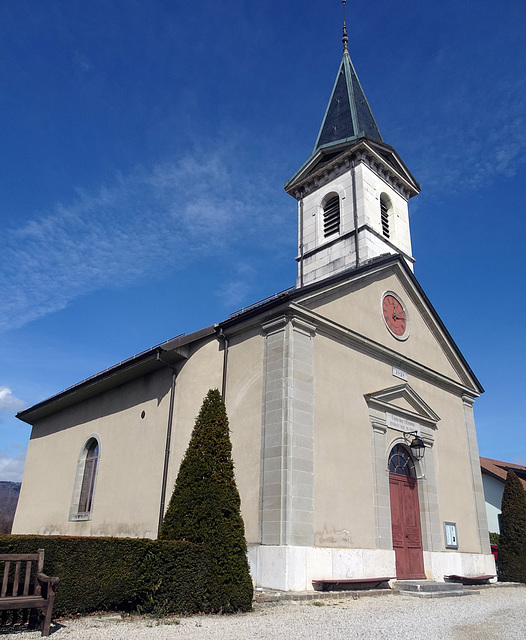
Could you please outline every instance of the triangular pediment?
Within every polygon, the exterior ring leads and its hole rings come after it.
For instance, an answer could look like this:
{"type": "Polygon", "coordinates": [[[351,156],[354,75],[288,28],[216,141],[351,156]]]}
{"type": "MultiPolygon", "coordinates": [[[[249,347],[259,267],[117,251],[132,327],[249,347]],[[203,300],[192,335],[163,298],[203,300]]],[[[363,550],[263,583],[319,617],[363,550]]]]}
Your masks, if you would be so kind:
{"type": "Polygon", "coordinates": [[[434,427],[441,419],[433,410],[408,383],[405,383],[364,395],[369,406],[378,409],[401,415],[407,419],[423,422],[434,427]]]}
{"type": "Polygon", "coordinates": [[[364,343],[364,348],[376,352],[378,358],[402,370],[404,381],[411,382],[411,376],[416,375],[435,380],[437,384],[455,387],[459,393],[481,393],[483,389],[470,368],[413,274],[400,256],[393,255],[379,258],[360,268],[352,269],[299,290],[295,304],[312,314],[310,321],[345,340],[364,343]],[[393,292],[405,305],[409,328],[407,336],[399,340],[389,331],[382,313],[382,297],[393,292]]]}

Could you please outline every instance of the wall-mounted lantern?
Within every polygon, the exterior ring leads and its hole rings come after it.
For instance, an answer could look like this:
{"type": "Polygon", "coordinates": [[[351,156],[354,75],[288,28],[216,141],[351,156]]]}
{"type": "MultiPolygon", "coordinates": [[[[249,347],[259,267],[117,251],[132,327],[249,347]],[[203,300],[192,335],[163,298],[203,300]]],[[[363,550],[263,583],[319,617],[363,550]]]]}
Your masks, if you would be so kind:
{"type": "Polygon", "coordinates": [[[424,456],[426,447],[423,441],[416,430],[415,432],[406,433],[405,436],[410,439],[410,445],[411,453],[414,459],[418,461],[422,460],[424,456]]]}

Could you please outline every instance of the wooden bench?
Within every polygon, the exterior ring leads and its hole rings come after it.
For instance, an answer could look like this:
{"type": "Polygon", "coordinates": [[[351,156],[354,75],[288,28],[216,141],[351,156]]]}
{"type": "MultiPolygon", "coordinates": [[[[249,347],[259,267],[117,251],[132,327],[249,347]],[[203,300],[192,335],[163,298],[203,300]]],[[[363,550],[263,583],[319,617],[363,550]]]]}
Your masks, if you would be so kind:
{"type": "Polygon", "coordinates": [[[445,575],[444,579],[449,582],[460,583],[467,586],[488,584],[489,580],[495,577],[495,575],[464,576],[453,574],[451,575],[445,575]]]}
{"type": "Polygon", "coordinates": [[[385,589],[389,588],[388,581],[394,578],[386,577],[381,577],[377,578],[338,579],[312,580],[314,590],[318,591],[341,590],[352,590],[375,589],[385,589]]]}
{"type": "Polygon", "coordinates": [[[49,632],[56,587],[60,579],[56,577],[49,577],[43,573],[44,557],[44,550],[40,549],[36,554],[0,554],[0,568],[3,563],[3,576],[0,594],[0,610],[34,609],[42,611],[43,615],[42,628],[42,636],[48,636],[49,632]]]}

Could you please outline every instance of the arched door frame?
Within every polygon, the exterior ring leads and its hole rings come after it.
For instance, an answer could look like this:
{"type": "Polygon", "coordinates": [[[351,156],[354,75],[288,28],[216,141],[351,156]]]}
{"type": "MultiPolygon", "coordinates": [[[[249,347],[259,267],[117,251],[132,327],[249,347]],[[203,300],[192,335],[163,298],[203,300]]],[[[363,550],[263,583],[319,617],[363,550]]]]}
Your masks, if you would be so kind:
{"type": "Polygon", "coordinates": [[[393,549],[395,553],[396,575],[399,579],[425,578],[419,496],[418,477],[419,462],[413,458],[406,439],[396,438],[389,448],[388,459],[391,523],[392,527],[393,549]],[[399,468],[408,473],[398,473],[399,468]]]}
{"type": "Polygon", "coordinates": [[[411,454],[409,445],[407,437],[395,437],[390,443],[387,448],[386,456],[387,470],[389,471],[389,461],[391,453],[394,447],[400,445],[406,450],[409,455],[414,466],[414,474],[410,477],[414,477],[418,480],[422,480],[425,479],[422,462],[415,459],[411,454]]]}
{"type": "Polygon", "coordinates": [[[392,538],[388,459],[389,453],[396,443],[408,445],[406,433],[416,430],[426,445],[425,457],[419,462],[415,461],[415,469],[417,478],[424,565],[426,560],[425,551],[442,551],[442,532],[438,509],[438,502],[434,455],[434,443],[439,417],[407,383],[365,395],[369,409],[373,471],[375,530],[375,548],[380,549],[393,550],[392,538]],[[407,410],[400,407],[398,401],[402,398],[415,410],[407,410]]]}

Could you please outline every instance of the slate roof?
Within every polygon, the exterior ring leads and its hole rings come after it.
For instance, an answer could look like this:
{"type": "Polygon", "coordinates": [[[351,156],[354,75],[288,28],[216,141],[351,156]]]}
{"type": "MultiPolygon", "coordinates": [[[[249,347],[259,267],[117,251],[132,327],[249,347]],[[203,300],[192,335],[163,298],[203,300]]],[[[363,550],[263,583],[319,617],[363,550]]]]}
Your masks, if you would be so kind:
{"type": "Polygon", "coordinates": [[[381,142],[382,138],[379,130],[360,83],[349,54],[344,52],[330,99],[314,148],[313,154],[326,145],[355,139],[366,136],[381,142]]]}
{"type": "Polygon", "coordinates": [[[487,458],[480,457],[480,463],[482,472],[492,476],[505,483],[507,476],[507,471],[510,470],[514,471],[520,479],[524,489],[526,492],[526,466],[515,464],[487,458]]]}

